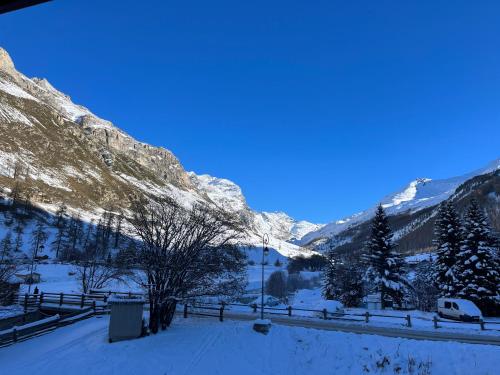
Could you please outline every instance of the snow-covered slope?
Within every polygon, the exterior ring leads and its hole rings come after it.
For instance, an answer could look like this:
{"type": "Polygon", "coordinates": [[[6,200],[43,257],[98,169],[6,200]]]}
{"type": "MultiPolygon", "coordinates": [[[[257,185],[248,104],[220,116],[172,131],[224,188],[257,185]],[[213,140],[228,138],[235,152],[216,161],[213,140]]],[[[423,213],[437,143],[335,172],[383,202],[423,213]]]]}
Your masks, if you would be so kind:
{"type": "Polygon", "coordinates": [[[227,211],[238,214],[246,224],[251,233],[252,243],[260,246],[262,234],[267,233],[270,237],[270,241],[273,247],[285,255],[295,254],[298,250],[296,246],[289,243],[298,240],[307,233],[321,228],[321,225],[312,223],[305,221],[298,221],[292,218],[285,213],[281,212],[257,212],[252,210],[248,205],[240,187],[231,181],[206,175],[198,175],[193,172],[189,172],[190,179],[194,186],[218,206],[227,211]]]}
{"type": "Polygon", "coordinates": [[[284,242],[298,239],[307,232],[320,227],[307,222],[298,222],[283,213],[262,213],[253,211],[247,204],[241,188],[229,180],[186,172],[182,165],[171,151],[137,141],[109,121],[99,118],[86,107],[73,103],[70,97],[54,88],[46,79],[29,78],[17,71],[8,53],[0,47],[0,193],[8,193],[17,179],[35,192],[30,198],[33,203],[53,207],[62,202],[81,213],[83,217],[89,217],[103,209],[126,209],[129,194],[140,194],[151,197],[171,196],[186,207],[198,201],[214,204],[229,212],[238,214],[247,229],[246,243],[258,246],[264,233],[270,234],[270,245],[286,256],[309,252],[293,244],[284,242]],[[21,167],[22,173],[15,177],[16,164],[21,167]]]}
{"type": "MultiPolygon", "coordinates": [[[[500,169],[500,159],[496,159],[484,167],[472,172],[459,176],[446,179],[441,179],[433,180],[429,178],[420,178],[410,182],[406,187],[399,191],[382,198],[381,203],[389,216],[405,212],[415,212],[435,205],[449,198],[461,184],[473,177],[485,174],[500,169]]],[[[323,239],[330,238],[342,232],[351,226],[364,222],[372,218],[377,207],[371,207],[371,208],[346,218],[328,224],[315,231],[309,233],[303,236],[297,243],[303,245],[323,239]]]]}

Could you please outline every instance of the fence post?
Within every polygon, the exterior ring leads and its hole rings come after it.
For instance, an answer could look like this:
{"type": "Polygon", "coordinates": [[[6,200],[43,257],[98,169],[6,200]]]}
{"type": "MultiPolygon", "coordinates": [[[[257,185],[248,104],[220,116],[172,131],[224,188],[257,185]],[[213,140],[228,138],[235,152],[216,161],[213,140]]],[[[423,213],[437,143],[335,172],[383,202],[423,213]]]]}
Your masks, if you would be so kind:
{"type": "Polygon", "coordinates": [[[288,306],[288,316],[291,317],[292,315],[292,306],[288,306]]]}
{"type": "Polygon", "coordinates": [[[223,317],[224,307],[224,303],[222,303],[222,304],[219,311],[219,318],[220,322],[223,322],[223,317]]]}
{"type": "Polygon", "coordinates": [[[188,316],[188,305],[186,302],[184,305],[184,310],[183,314],[184,318],[187,318],[188,316]]]}
{"type": "Polygon", "coordinates": [[[438,327],[438,320],[436,316],[434,316],[433,320],[434,324],[434,328],[437,329],[438,327]]]}
{"type": "Polygon", "coordinates": [[[407,326],[410,327],[412,327],[411,320],[411,316],[408,314],[406,317],[407,322],[407,326]]]}
{"type": "Polygon", "coordinates": [[[40,297],[40,305],[44,304],[43,303],[44,294],[45,293],[41,292],[40,297]]]}
{"type": "Polygon", "coordinates": [[[92,305],[94,313],[96,313],[96,303],[95,299],[92,303],[92,305]]]}
{"type": "Polygon", "coordinates": [[[59,306],[62,306],[63,302],[63,294],[62,292],[60,293],[59,306]]]}
{"type": "Polygon", "coordinates": [[[82,294],[81,297],[81,307],[83,310],[85,298],[85,294],[82,294]]]}
{"type": "Polygon", "coordinates": [[[27,293],[25,294],[24,305],[24,313],[28,312],[27,311],[28,303],[28,299],[29,297],[27,293]]]}
{"type": "Polygon", "coordinates": [[[13,336],[13,341],[16,342],[17,342],[18,337],[17,336],[17,331],[16,327],[13,327],[13,332],[12,330],[13,336]]]}
{"type": "Polygon", "coordinates": [[[325,307],[323,310],[323,317],[325,321],[327,318],[327,310],[325,307]]]}
{"type": "Polygon", "coordinates": [[[370,315],[368,311],[366,311],[365,316],[365,323],[368,323],[369,321],[369,317],[370,315]]]}
{"type": "Polygon", "coordinates": [[[257,305],[255,302],[252,306],[253,310],[253,313],[256,313],[257,311],[257,305]]]}
{"type": "Polygon", "coordinates": [[[481,329],[481,330],[485,330],[485,324],[483,319],[480,319],[480,323],[479,321],[481,329]]]}

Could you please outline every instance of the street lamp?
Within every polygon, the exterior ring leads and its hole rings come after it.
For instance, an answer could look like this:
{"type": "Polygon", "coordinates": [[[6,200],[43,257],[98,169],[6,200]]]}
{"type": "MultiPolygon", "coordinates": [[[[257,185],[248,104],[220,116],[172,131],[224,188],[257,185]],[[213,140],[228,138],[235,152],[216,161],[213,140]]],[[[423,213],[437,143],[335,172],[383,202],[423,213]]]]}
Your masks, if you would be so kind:
{"type": "Polygon", "coordinates": [[[262,264],[262,281],[261,302],[261,318],[263,321],[264,317],[264,273],[265,257],[268,255],[269,251],[268,247],[269,241],[269,237],[267,233],[266,232],[263,236],[263,241],[262,264]]]}
{"type": "Polygon", "coordinates": [[[30,277],[28,287],[28,296],[30,293],[31,289],[31,285],[33,282],[33,275],[35,259],[37,258],[38,254],[38,252],[43,252],[44,246],[42,243],[40,246],[35,246],[35,250],[33,254],[30,272],[30,277]]]}

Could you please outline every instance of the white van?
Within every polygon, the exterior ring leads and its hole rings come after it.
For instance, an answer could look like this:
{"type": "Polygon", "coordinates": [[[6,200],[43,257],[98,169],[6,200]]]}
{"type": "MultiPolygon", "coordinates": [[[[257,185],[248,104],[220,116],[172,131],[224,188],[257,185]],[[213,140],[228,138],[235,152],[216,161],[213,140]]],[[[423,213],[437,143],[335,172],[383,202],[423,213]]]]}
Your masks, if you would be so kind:
{"type": "Polygon", "coordinates": [[[479,308],[471,301],[463,299],[447,298],[438,298],[438,315],[442,317],[460,320],[465,321],[480,321],[482,318],[482,314],[479,308]]]}

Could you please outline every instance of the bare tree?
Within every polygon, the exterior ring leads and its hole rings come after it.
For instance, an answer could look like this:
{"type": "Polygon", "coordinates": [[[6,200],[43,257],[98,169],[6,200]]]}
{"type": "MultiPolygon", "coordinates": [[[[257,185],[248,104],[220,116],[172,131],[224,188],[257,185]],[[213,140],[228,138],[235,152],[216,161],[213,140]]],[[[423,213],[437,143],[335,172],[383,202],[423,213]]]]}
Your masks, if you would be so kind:
{"type": "Polygon", "coordinates": [[[160,325],[164,330],[171,323],[178,300],[206,296],[232,295],[242,292],[245,281],[244,272],[246,264],[246,257],[235,245],[241,237],[242,229],[239,219],[219,209],[196,203],[191,210],[185,209],[171,199],[167,198],[158,202],[134,201],[132,208],[133,216],[128,219],[136,235],[141,241],[138,258],[146,277],[143,286],[148,288],[150,307],[150,318],[149,325],[152,332],[156,334],[160,325]]]}
{"type": "Polygon", "coordinates": [[[101,234],[97,228],[93,234],[93,238],[89,241],[86,247],[79,256],[76,269],[78,279],[80,280],[83,293],[87,293],[92,289],[100,289],[104,287],[113,280],[120,280],[124,274],[123,270],[114,266],[111,262],[106,262],[105,257],[107,254],[107,248],[103,246],[101,234]]]}

